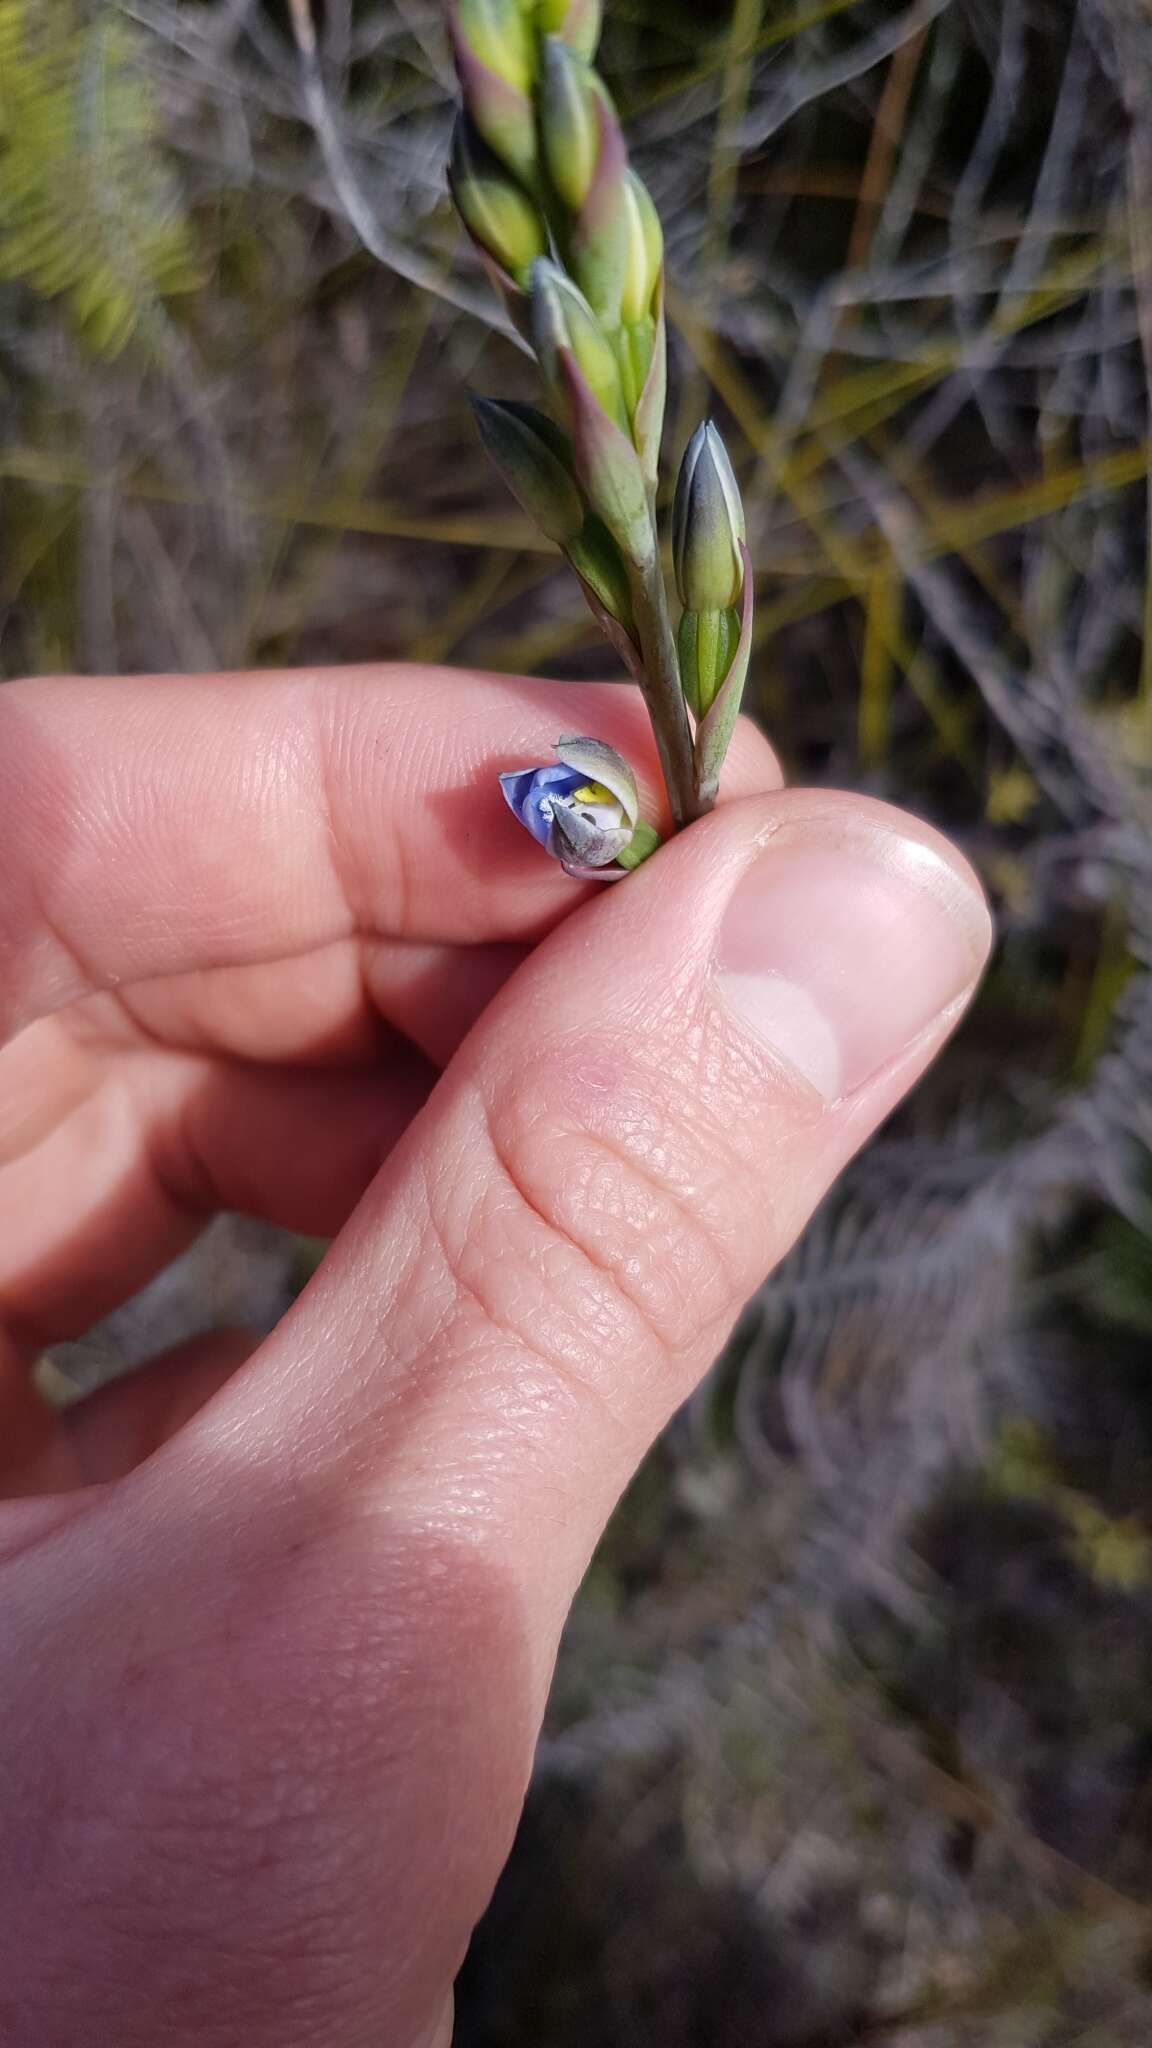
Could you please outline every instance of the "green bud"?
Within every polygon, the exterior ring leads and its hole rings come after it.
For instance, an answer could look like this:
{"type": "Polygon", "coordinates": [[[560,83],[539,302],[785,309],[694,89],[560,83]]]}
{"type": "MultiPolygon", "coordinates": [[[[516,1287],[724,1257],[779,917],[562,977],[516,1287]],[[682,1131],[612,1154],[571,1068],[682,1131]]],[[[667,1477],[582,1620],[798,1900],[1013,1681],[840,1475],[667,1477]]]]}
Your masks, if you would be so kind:
{"type": "Polygon", "coordinates": [[[545,382],[566,415],[568,404],[567,389],[561,366],[561,352],[569,351],[579,367],[589,391],[609,418],[624,426],[627,421],[617,360],[611,345],[582,292],[558,265],[543,257],[534,264],[531,274],[531,323],[533,343],[545,382]]]}
{"type": "Polygon", "coordinates": [[[541,33],[558,35],[580,57],[589,62],[594,56],[599,39],[602,13],[602,0],[536,0],[532,9],[541,33]]]}
{"type": "Polygon", "coordinates": [[[633,442],[611,418],[593,394],[573,353],[563,350],[558,362],[565,389],[576,476],[591,508],[601,518],[629,563],[637,570],[647,570],[655,565],[655,542],[644,470],[633,442]]]}
{"type": "Polygon", "coordinates": [[[722,611],[740,602],[744,578],[740,547],[745,538],[745,522],[739,490],[722,439],[710,420],[698,427],[685,452],[676,487],[673,515],[673,555],[676,584],[683,605],[691,612],[722,611]]]}
{"type": "Polygon", "coordinates": [[[477,60],[520,92],[530,92],[535,84],[536,58],[535,38],[518,0],[454,0],[453,13],[457,32],[477,60]]]}
{"type": "Polygon", "coordinates": [[[658,213],[647,189],[633,171],[628,171],[624,188],[624,212],[626,223],[626,257],[620,311],[622,321],[627,325],[652,320],[654,300],[663,265],[663,235],[658,213]]]}
{"type": "MultiPolygon", "coordinates": [[[[614,329],[620,322],[629,249],[629,208],[627,152],[622,131],[608,94],[594,74],[565,53],[552,66],[557,76],[565,66],[569,74],[565,90],[574,110],[579,98],[580,115],[570,114],[569,129],[574,141],[567,183],[577,203],[563,239],[568,266],[598,316],[614,329]],[[577,120],[591,126],[593,146],[590,152],[582,129],[577,143],[577,120]],[[592,82],[579,97],[580,72],[592,82]]],[[[563,54],[563,45],[552,45],[563,54]]]]}
{"type": "Polygon", "coordinates": [[[734,607],[723,610],[684,611],[676,636],[684,696],[694,716],[699,720],[708,712],[729,672],[740,637],[740,614],[734,607]]]}
{"type": "Polygon", "coordinates": [[[487,451],[524,510],[547,537],[563,548],[578,540],[586,523],[585,507],[572,473],[570,444],[551,420],[526,404],[473,397],[471,403],[479,433],[487,451]]]}
{"type": "Polygon", "coordinates": [[[479,134],[500,159],[530,188],[537,177],[536,113],[533,97],[536,47],[531,28],[515,0],[450,0],[449,23],[457,70],[467,113],[479,134]]]}
{"type": "Polygon", "coordinates": [[[455,206],[470,236],[518,285],[526,286],[533,263],[545,252],[546,240],[544,225],[530,197],[482,141],[467,117],[461,117],[455,127],[449,182],[455,206]]]}
{"type": "Polygon", "coordinates": [[[599,144],[597,101],[599,83],[591,69],[556,36],[547,36],[544,46],[544,62],[540,90],[540,129],[544,158],[556,193],[570,211],[578,212],[587,196],[595,173],[599,144]]]}

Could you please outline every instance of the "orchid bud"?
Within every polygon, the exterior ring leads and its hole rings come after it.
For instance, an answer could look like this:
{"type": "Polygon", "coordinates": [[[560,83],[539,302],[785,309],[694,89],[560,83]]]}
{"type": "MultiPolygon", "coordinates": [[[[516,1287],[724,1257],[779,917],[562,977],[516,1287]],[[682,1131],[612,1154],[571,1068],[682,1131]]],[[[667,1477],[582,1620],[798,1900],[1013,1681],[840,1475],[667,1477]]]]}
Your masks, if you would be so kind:
{"type": "Polygon", "coordinates": [[[472,54],[489,69],[523,92],[530,92],[535,82],[535,38],[518,0],[454,0],[453,9],[456,31],[465,39],[472,54]]]}
{"type": "Polygon", "coordinates": [[[545,252],[546,236],[543,222],[528,194],[481,139],[470,120],[463,116],[456,125],[449,179],[454,204],[470,236],[518,286],[525,286],[534,262],[545,252]]]}
{"type": "Polygon", "coordinates": [[[537,175],[536,113],[532,94],[535,83],[536,42],[531,27],[516,0],[450,0],[449,22],[457,70],[467,111],[480,135],[503,163],[531,188],[537,175]]]}
{"type": "Polygon", "coordinates": [[[676,582],[681,601],[690,612],[722,611],[738,604],[743,588],[744,574],[741,548],[745,538],[745,522],[739,490],[721,437],[710,420],[696,430],[685,453],[677,483],[673,511],[673,557],[676,582]]]}
{"type": "Polygon", "coordinates": [[[601,29],[602,0],[535,0],[536,20],[541,33],[559,35],[583,60],[590,61],[596,50],[601,29]]]}
{"type": "Polygon", "coordinates": [[[676,583],[685,609],[678,629],[677,644],[684,695],[699,723],[696,741],[697,785],[700,795],[714,796],[725,751],[734,728],[750,657],[753,596],[740,494],[722,439],[711,422],[704,422],[694,434],[685,455],[678,480],[673,511],[673,555],[676,583]]]}
{"type": "Polygon", "coordinates": [[[622,132],[609,96],[598,77],[556,36],[545,42],[544,68],[540,88],[540,129],[545,160],[555,191],[572,216],[562,236],[568,266],[597,314],[612,328],[619,324],[629,242],[627,153],[622,132]]]}
{"type": "Polygon", "coordinates": [[[599,139],[597,101],[602,89],[593,71],[556,36],[545,38],[543,71],[540,86],[541,135],[544,158],[556,193],[572,212],[578,211],[587,195],[595,170],[599,139]]]}
{"type": "Polygon", "coordinates": [[[654,319],[654,304],[663,266],[663,234],[658,214],[648,190],[635,172],[629,171],[625,180],[624,211],[626,226],[626,256],[620,312],[622,320],[626,325],[654,319]]]}
{"type": "Polygon", "coordinates": [[[658,836],[639,817],[639,797],[634,774],[623,757],[606,743],[585,737],[564,737],[556,743],[557,764],[500,775],[501,786],[509,808],[537,843],[561,863],[567,873],[585,879],[617,879],[656,847],[658,836]]]}
{"type": "Polygon", "coordinates": [[[649,561],[654,548],[645,474],[631,439],[616,356],[598,321],[578,288],[556,264],[542,258],[533,268],[531,302],[533,338],[544,377],[571,435],[575,474],[586,499],[630,562],[637,565],[649,561]]]}
{"type": "Polygon", "coordinates": [[[648,571],[655,563],[655,540],[644,469],[634,444],[596,400],[571,352],[561,351],[559,363],[567,398],[567,412],[573,447],[575,473],[591,509],[598,515],[634,570],[648,571]]]}
{"type": "Polygon", "coordinates": [[[665,347],[662,304],[663,240],[659,220],[648,192],[636,175],[629,171],[625,185],[625,237],[620,312],[621,324],[615,339],[624,395],[633,427],[633,439],[643,455],[650,484],[655,486],[664,409],[665,347]]]}
{"type": "Polygon", "coordinates": [[[593,397],[608,416],[624,426],[627,420],[616,357],[608,339],[581,291],[558,265],[543,257],[534,264],[531,276],[531,320],[533,341],[544,379],[562,408],[566,407],[566,391],[560,360],[566,351],[575,360],[593,397]]]}
{"type": "Polygon", "coordinates": [[[571,449],[563,433],[544,415],[525,404],[474,397],[471,402],[481,440],[520,504],[547,537],[563,548],[578,539],[585,525],[586,510],[571,469],[571,449]]]}

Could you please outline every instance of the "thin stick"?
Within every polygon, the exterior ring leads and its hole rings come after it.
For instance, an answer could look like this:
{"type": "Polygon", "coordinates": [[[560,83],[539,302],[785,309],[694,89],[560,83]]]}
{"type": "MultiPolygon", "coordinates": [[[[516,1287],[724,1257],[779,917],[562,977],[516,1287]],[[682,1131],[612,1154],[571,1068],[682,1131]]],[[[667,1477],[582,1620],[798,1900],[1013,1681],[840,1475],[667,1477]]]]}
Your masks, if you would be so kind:
{"type": "Polygon", "coordinates": [[[527,346],[487,294],[483,297],[448,280],[432,265],[385,233],[356,176],[330,107],[321,72],[311,0],[289,0],[289,12],[298,54],[305,105],[330,180],[347,219],[362,244],[377,261],[410,284],[469,314],[513,343],[522,352],[527,346]]]}

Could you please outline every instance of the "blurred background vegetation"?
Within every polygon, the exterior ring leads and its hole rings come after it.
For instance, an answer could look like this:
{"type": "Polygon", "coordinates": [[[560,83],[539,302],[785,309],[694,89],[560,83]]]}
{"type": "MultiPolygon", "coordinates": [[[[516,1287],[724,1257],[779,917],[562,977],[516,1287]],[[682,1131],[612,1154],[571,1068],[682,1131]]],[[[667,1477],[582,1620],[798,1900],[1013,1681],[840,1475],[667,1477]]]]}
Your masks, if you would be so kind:
{"type": "MultiPolygon", "coordinates": [[[[572,1620],[523,1833],[461,1986],[463,2048],[832,2048],[851,2041],[914,2048],[1124,2048],[1152,2041],[1152,939],[1150,550],[1152,325],[1152,13],[1144,0],[609,0],[603,62],[669,231],[675,452],[706,403],[723,422],[748,504],[759,611],[751,700],[795,776],[873,790],[934,818],[962,841],[995,899],[1001,944],[982,997],[941,1067],[845,1179],[623,1502],[572,1620]]],[[[314,53],[303,0],[0,0],[0,614],[5,672],[176,668],[409,657],[563,675],[603,673],[605,657],[577,594],[490,475],[467,422],[464,386],[521,393],[523,372],[444,201],[452,79],[435,0],[316,0],[314,53]]],[[[248,1224],[226,1229],[63,1369],[100,1372],[226,1304],[271,1319],[310,1255],[248,1224]]]]}

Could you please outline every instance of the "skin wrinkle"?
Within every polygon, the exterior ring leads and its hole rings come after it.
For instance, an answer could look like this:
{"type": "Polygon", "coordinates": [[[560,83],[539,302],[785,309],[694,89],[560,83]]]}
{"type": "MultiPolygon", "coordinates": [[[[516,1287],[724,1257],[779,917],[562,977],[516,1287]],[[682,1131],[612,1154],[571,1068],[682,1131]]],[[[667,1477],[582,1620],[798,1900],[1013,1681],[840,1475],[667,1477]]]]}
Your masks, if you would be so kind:
{"type": "MultiPolygon", "coordinates": [[[[577,1141],[586,1151],[591,1147],[607,1164],[609,1184],[619,1188],[621,1174],[626,1174],[656,1197],[645,1230],[639,1218],[627,1245],[613,1246],[611,1226],[615,1220],[606,1209],[597,1210],[607,1225],[601,1252],[590,1232],[580,1230],[580,1204],[568,1212],[562,1226],[590,1257],[605,1268],[645,1320],[670,1358],[675,1360],[691,1352],[715,1326],[731,1296],[733,1277],[719,1234],[710,1229],[677,1192],[623,1146],[595,1133],[581,1132],[577,1141]],[[647,1256],[638,1261],[632,1246],[641,1244],[647,1256]]],[[[580,1196],[588,1193],[586,1177],[581,1176],[580,1196]]]]}
{"type": "Polygon", "coordinates": [[[25,1156],[86,1100],[96,1082],[97,1061],[89,1047],[58,1018],[48,1018],[0,1047],[0,1169],[25,1156]],[[40,1035],[34,1042],[32,1031],[40,1035]]]}
{"type": "MultiPolygon", "coordinates": [[[[353,864],[345,856],[346,835],[337,823],[343,808],[337,801],[336,791],[344,784],[336,769],[341,752],[349,762],[357,758],[353,741],[356,719],[333,717],[332,692],[322,686],[322,678],[314,677],[307,698],[315,777],[314,785],[320,800],[323,832],[333,884],[348,917],[348,936],[363,938],[379,934],[376,922],[358,888],[353,887],[353,864]]],[[[396,887],[396,897],[382,887],[379,900],[398,905],[396,927],[403,932],[407,902],[402,875],[390,874],[386,879],[396,887]]],[[[382,835],[382,843],[392,844],[392,835],[382,835]]],[[[355,778],[349,778],[355,791],[355,778]]]]}
{"type": "MultiPolygon", "coordinates": [[[[97,1171],[104,1152],[119,1164],[111,1192],[122,1198],[126,1190],[137,1203],[144,1192],[163,1201],[161,1224],[155,1239],[166,1257],[175,1257],[204,1222],[204,1215],[168,1201],[167,1192],[157,1180],[141,1136],[139,1108],[122,1072],[117,1071],[103,1086],[88,1095],[70,1119],[80,1125],[79,1171],[88,1176],[97,1171]]],[[[10,1269],[0,1291],[0,1325],[27,1356],[46,1345],[80,1333],[91,1321],[86,1300],[80,1308],[64,1287],[46,1288],[43,1261],[36,1256],[37,1212],[20,1209],[0,1244],[0,1270],[10,1269]],[[18,1255],[13,1243],[23,1250],[26,1263],[12,1265],[18,1255]],[[40,1311],[31,1305],[38,1293],[46,1299],[40,1311]],[[32,1299],[21,1308],[21,1294],[32,1299]]],[[[106,1258],[94,1259],[94,1247],[104,1247],[105,1257],[115,1254],[115,1230],[109,1214],[109,1187],[98,1183],[86,1200],[83,1184],[78,1194],[82,1204],[75,1233],[83,1267],[102,1272],[106,1258]]],[[[38,1205],[43,1198],[40,1185],[50,1174],[52,1151],[67,1133],[60,1125],[17,1164],[17,1170],[34,1176],[30,1200],[38,1205]]]]}
{"type": "MultiPolygon", "coordinates": [[[[67,1003],[74,995],[77,985],[95,990],[114,987],[114,978],[105,976],[103,982],[96,972],[88,966],[81,952],[59,924],[42,885],[39,871],[33,868],[29,881],[32,897],[31,927],[46,937],[56,956],[53,966],[53,978],[59,973],[63,993],[60,1000],[67,1003]]],[[[0,1045],[38,1019],[38,1008],[30,1003],[21,1013],[18,987],[15,1007],[5,1018],[0,1013],[0,1045]]]]}
{"type": "Polygon", "coordinates": [[[221,1206],[220,1191],[194,1137],[192,1127],[194,1103],[183,1091],[172,1110],[154,1127],[143,1113],[136,1114],[141,1154],[155,1180],[162,1198],[194,1228],[200,1229],[221,1206]],[[165,1161],[165,1150],[170,1153],[171,1163],[165,1161]]]}
{"type": "MultiPolygon", "coordinates": [[[[738,1194],[752,1164],[748,1147],[731,1144],[729,1130],[742,1130],[739,1089],[733,1089],[727,1052],[734,1042],[731,1029],[697,993],[695,1022],[682,1029],[671,1004],[660,1043],[677,1048],[656,1075],[611,1037],[602,1066],[613,1075],[609,1095],[584,1097],[595,1114],[583,1122],[556,1116],[557,1087],[548,1078],[539,1082],[542,1118],[526,1117],[526,1137],[543,1132],[529,1157],[536,1163],[532,1176],[521,1161],[519,1177],[539,1210],[535,1187],[548,1187],[557,1154],[570,1143],[580,1164],[580,1149],[593,1148],[652,1194],[658,1215],[679,1233],[679,1247],[669,1251],[641,1229],[636,1233],[650,1278],[638,1281],[606,1228],[602,1249],[581,1225],[580,1195],[557,1222],[599,1266],[609,1271],[672,1358],[692,1349],[724,1319],[722,1306],[739,1297],[746,1283],[745,1264],[732,1250],[743,1239],[744,1209],[738,1194]],[[713,1202],[727,1190],[729,1215],[722,1224],[713,1202]],[[652,1292],[655,1280],[662,1278],[666,1300],[662,1305],[652,1292]],[[707,1164],[707,1188],[701,1185],[701,1168],[707,1164]],[[713,1054],[710,1047],[722,1043],[725,1051],[713,1054]],[[727,1125],[720,1109],[733,1111],[727,1125]]],[[[568,1101],[578,1098],[581,1059],[599,1062],[602,1056],[585,1041],[577,1054],[553,1049],[543,1058],[569,1078],[568,1101]]],[[[513,1125],[522,1115],[523,1076],[502,1115],[513,1125]]],[[[763,1156],[764,1134],[757,1131],[756,1154],[763,1156]]]]}
{"type": "MultiPolygon", "coordinates": [[[[654,1305],[651,1286],[636,1285],[612,1246],[610,1232],[602,1243],[580,1228],[578,1210],[559,1208],[564,1182],[555,1183],[552,1201],[547,1199],[557,1156],[566,1143],[579,1164],[581,1150],[594,1167],[605,1151],[655,1196],[664,1213],[671,1207],[682,1231],[681,1246],[697,1244],[716,1275],[717,1250],[709,1242],[700,1222],[685,1208],[667,1178],[627,1149],[575,1122],[559,1123],[551,1107],[556,1091],[540,1075],[536,1062],[529,1083],[544,1108],[538,1115],[524,1101],[525,1080],[521,1078],[496,1107],[484,1102],[486,1133],[493,1156],[517,1195],[550,1234],[574,1249],[591,1268],[601,1286],[606,1283],[640,1319],[650,1344],[664,1361],[676,1361],[691,1341],[675,1334],[683,1300],[670,1300],[665,1311],[654,1305]]],[[[570,1063],[564,1047],[550,1049],[542,1064],[568,1071],[570,1063]]],[[[635,1355],[620,1348],[633,1340],[621,1331],[612,1355],[635,1355]]],[[[659,1123],[659,1109],[653,1104],[650,1121],[659,1123]]],[[[671,1293],[679,1292],[673,1277],[671,1293]]]]}
{"type": "MultiPolygon", "coordinates": [[[[606,1406],[604,1392],[594,1379],[578,1371],[557,1344],[542,1344],[534,1322],[534,1308],[530,1305],[522,1321],[512,1322],[497,1308],[481,1278],[474,1280],[464,1271],[466,1242],[452,1242],[437,1185],[426,1183],[427,1219],[445,1263],[449,1284],[473,1301],[485,1323],[546,1372],[546,1376],[559,1378],[584,1406],[592,1398],[600,1408],[606,1406]]],[[[517,1213],[530,1219],[532,1228],[543,1234],[546,1247],[557,1247],[591,1273],[595,1290],[614,1285],[612,1275],[565,1235],[522,1187],[513,1164],[504,1151],[479,1090],[472,1099],[483,1120],[483,1145],[489,1162],[497,1169],[503,1191],[512,1195],[517,1213]]],[[[564,1291],[543,1282],[539,1250],[521,1263],[537,1273],[564,1317],[571,1321],[566,1292],[571,1276],[566,1274],[564,1291]]],[[[479,1175],[486,1208],[495,1196],[491,1174],[479,1175]]],[[[481,1257],[478,1270],[482,1276],[499,1264],[481,1257]]],[[[630,1335],[620,1330],[617,1343],[631,1342],[630,1335]]],[[[612,1324],[618,1328],[620,1317],[612,1316],[612,1324]]]]}

